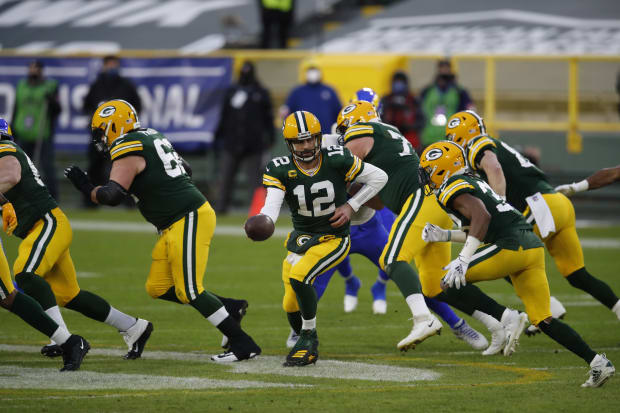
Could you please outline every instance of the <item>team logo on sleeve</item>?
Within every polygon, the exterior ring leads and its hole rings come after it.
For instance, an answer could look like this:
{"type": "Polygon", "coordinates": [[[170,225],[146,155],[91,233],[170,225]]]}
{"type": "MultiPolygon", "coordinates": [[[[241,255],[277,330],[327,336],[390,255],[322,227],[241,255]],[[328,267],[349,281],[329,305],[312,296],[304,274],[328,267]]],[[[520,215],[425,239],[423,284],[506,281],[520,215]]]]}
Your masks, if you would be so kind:
{"type": "Polygon", "coordinates": [[[288,177],[292,179],[297,178],[297,171],[295,170],[288,170],[288,177]]]}
{"type": "Polygon", "coordinates": [[[450,129],[456,128],[461,122],[460,118],[456,117],[449,122],[448,127],[450,129]]]}
{"type": "Polygon", "coordinates": [[[443,154],[443,152],[442,150],[438,148],[435,148],[430,150],[425,154],[425,158],[429,161],[433,161],[440,158],[443,154]]]}
{"type": "Polygon", "coordinates": [[[99,116],[103,118],[108,117],[114,114],[116,110],[117,109],[113,106],[107,106],[100,111],[99,116]]]}

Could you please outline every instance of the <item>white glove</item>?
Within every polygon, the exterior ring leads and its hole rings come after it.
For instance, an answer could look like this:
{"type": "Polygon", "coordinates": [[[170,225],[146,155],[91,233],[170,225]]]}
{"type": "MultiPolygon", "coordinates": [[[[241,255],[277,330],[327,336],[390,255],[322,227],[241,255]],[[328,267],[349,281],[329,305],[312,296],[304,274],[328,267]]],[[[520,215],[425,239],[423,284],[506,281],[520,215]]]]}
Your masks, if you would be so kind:
{"type": "Polygon", "coordinates": [[[582,181],[569,184],[561,185],[555,188],[556,191],[570,197],[576,193],[585,191],[589,189],[589,184],[587,180],[582,180],[582,181]]]}
{"type": "Polygon", "coordinates": [[[442,268],[447,271],[446,275],[442,279],[442,285],[451,287],[454,286],[458,289],[462,286],[466,286],[466,278],[465,276],[468,268],[469,262],[459,255],[455,260],[451,261],[449,265],[442,268]]]}
{"type": "Polygon", "coordinates": [[[426,242],[445,242],[449,241],[450,237],[450,230],[445,230],[438,226],[430,223],[426,223],[425,227],[423,228],[422,235],[422,239],[426,242]]]}

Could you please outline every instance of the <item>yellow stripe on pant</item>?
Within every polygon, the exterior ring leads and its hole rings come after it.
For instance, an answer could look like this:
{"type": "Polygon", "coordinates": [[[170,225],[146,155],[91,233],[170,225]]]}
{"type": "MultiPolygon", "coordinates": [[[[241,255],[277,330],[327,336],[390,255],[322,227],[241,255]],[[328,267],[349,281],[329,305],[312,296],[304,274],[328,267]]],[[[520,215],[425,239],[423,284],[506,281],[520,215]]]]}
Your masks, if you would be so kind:
{"type": "Polygon", "coordinates": [[[197,211],[192,211],[163,231],[152,251],[152,263],[145,287],[149,295],[154,298],[161,296],[174,286],[176,296],[182,303],[188,303],[193,300],[204,291],[203,282],[204,275],[207,265],[210,246],[216,224],[216,218],[215,213],[209,203],[205,202],[197,211]]]}
{"type": "Polygon", "coordinates": [[[498,248],[495,244],[486,244],[478,249],[472,258],[472,265],[468,268],[466,276],[467,282],[475,282],[499,279],[509,275],[516,292],[525,305],[526,311],[531,323],[536,325],[545,319],[551,317],[550,306],[550,293],[545,270],[544,251],[542,247],[516,251],[498,248]]]}
{"type": "Polygon", "coordinates": [[[311,247],[303,255],[295,254],[290,252],[283,261],[282,272],[282,278],[284,285],[283,310],[289,313],[299,311],[299,307],[296,295],[290,284],[290,279],[294,279],[305,283],[312,284],[317,276],[339,264],[347,255],[350,249],[350,239],[348,236],[332,238],[311,247]]]}
{"type": "Polygon", "coordinates": [[[42,277],[48,282],[56,298],[58,305],[64,306],[76,296],[80,290],[77,280],[75,268],[70,255],[69,248],[72,241],[72,231],[69,221],[63,212],[59,208],[55,208],[34,224],[28,235],[22,240],[18,248],[18,256],[13,266],[13,271],[16,276],[23,272],[33,273],[42,277]]]}
{"type": "MultiPolygon", "coordinates": [[[[576,220],[574,208],[570,200],[564,195],[560,193],[541,194],[550,209],[555,225],[556,231],[550,234],[543,240],[547,249],[554,260],[561,274],[566,277],[585,266],[583,251],[577,234],[576,225],[576,220]]],[[[542,238],[537,225],[533,222],[536,235],[542,238]]],[[[528,206],[523,214],[527,216],[531,214],[528,206]]]]}

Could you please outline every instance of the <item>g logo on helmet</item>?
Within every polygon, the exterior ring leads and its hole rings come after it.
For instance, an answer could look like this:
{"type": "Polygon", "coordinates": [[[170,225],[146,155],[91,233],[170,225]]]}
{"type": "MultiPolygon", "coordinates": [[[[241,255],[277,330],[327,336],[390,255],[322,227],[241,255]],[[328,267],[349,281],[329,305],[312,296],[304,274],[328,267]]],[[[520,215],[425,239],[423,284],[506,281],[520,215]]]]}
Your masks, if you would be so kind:
{"type": "Polygon", "coordinates": [[[353,105],[349,105],[342,109],[342,114],[345,115],[346,115],[352,112],[356,107],[356,105],[352,104],[353,105]]]}
{"type": "Polygon", "coordinates": [[[99,114],[99,116],[103,118],[108,117],[114,114],[116,110],[117,109],[113,106],[108,106],[104,108],[103,108],[99,114]]]}
{"type": "Polygon", "coordinates": [[[461,120],[459,119],[461,118],[454,118],[449,122],[448,127],[450,129],[455,128],[460,125],[461,120]]]}
{"type": "Polygon", "coordinates": [[[442,156],[443,155],[443,151],[442,150],[438,148],[434,148],[427,152],[425,156],[428,161],[432,161],[436,160],[442,156]]]}

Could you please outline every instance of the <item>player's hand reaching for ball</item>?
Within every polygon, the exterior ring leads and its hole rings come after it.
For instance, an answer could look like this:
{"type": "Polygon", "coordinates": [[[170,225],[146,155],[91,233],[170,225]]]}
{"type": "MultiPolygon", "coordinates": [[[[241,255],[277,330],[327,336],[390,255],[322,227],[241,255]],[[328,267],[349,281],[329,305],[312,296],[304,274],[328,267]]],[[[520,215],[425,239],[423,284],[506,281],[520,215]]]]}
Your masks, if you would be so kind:
{"type": "Polygon", "coordinates": [[[331,225],[334,229],[342,226],[349,222],[354,211],[349,203],[344,203],[344,204],[336,208],[333,215],[330,219],[331,225]]]}

